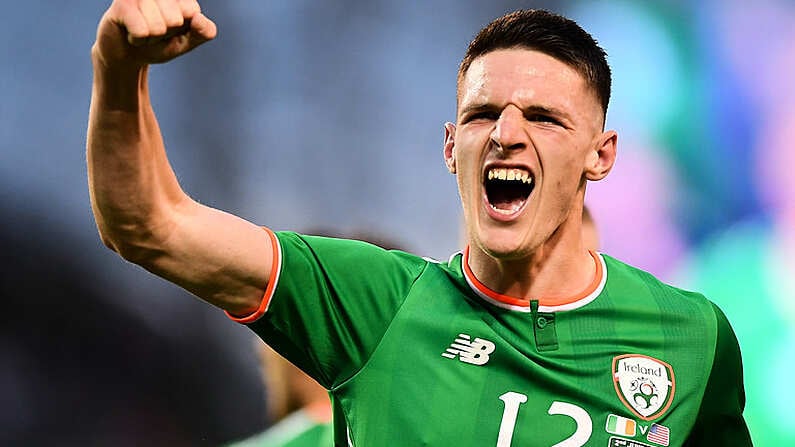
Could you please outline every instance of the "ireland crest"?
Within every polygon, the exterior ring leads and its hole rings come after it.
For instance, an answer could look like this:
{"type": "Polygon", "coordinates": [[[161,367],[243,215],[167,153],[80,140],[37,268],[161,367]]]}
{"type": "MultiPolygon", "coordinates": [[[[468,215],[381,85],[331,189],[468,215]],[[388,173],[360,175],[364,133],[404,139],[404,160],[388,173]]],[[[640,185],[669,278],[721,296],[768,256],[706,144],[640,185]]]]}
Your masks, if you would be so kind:
{"type": "Polygon", "coordinates": [[[631,410],[635,415],[644,420],[652,420],[662,415],[669,407],[673,399],[675,387],[675,381],[672,367],[663,361],[647,356],[636,354],[627,354],[614,357],[612,366],[614,385],[618,396],[627,408],[631,410]]]}

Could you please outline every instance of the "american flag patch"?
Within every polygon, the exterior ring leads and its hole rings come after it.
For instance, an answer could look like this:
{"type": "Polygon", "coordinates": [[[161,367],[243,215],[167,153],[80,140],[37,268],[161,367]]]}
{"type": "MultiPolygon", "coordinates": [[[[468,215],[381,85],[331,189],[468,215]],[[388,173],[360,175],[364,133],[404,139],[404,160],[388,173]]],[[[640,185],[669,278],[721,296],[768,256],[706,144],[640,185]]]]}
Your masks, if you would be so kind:
{"type": "Polygon", "coordinates": [[[669,437],[670,431],[667,427],[654,423],[648,428],[647,440],[665,446],[669,446],[669,437]]]}

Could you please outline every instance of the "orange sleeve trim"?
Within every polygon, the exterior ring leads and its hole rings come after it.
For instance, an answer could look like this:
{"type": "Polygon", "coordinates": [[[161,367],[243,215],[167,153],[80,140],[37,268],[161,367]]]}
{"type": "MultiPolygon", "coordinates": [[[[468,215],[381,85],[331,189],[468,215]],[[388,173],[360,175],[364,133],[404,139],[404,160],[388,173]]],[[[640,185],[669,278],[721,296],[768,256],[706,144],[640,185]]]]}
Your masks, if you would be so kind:
{"type": "Polygon", "coordinates": [[[263,316],[267,310],[274,293],[280,275],[282,258],[281,249],[279,242],[274,232],[268,228],[262,227],[269,236],[272,246],[272,263],[268,283],[260,303],[258,309],[249,315],[241,316],[237,316],[232,314],[227,311],[224,311],[229,318],[234,321],[243,324],[253,323],[263,316]]]}

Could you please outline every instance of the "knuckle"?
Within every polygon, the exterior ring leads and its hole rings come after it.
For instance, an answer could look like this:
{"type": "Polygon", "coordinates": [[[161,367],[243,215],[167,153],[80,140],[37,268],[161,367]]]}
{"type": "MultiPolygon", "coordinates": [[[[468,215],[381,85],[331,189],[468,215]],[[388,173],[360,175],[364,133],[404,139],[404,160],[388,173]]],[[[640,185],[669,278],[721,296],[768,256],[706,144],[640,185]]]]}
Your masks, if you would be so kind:
{"type": "Polygon", "coordinates": [[[182,26],[184,22],[184,17],[180,14],[169,14],[165,19],[165,23],[168,28],[174,28],[182,26]]]}
{"type": "Polygon", "coordinates": [[[165,23],[162,21],[158,21],[158,22],[151,24],[149,30],[149,34],[153,36],[160,36],[165,35],[167,31],[167,27],[165,23]]]}
{"type": "Polygon", "coordinates": [[[182,0],[179,2],[184,14],[193,15],[201,11],[199,3],[196,1],[182,0]]]}

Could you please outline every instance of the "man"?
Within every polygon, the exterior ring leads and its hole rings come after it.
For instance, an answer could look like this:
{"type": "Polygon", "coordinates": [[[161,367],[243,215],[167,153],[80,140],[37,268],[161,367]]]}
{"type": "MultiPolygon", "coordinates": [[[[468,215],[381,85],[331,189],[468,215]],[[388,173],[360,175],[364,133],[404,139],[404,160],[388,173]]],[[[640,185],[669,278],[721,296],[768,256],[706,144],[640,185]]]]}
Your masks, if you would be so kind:
{"type": "Polygon", "coordinates": [[[103,241],[122,256],[183,287],[250,327],[267,343],[331,391],[336,445],[534,446],[631,445],[751,445],[742,414],[744,400],[740,354],[734,334],[721,311],[702,296],[664,285],[648,274],[585,248],[580,225],[586,182],[604,179],[615,161],[617,133],[603,129],[610,92],[610,72],[603,49],[573,21],[542,11],[517,11],[487,25],[470,44],[459,69],[457,120],[445,125],[444,155],[447,169],[456,176],[467,229],[467,247],[445,264],[355,241],[274,232],[195,202],[181,190],[167,159],[147,90],[147,64],[168,61],[215,37],[216,28],[193,1],[115,0],[100,22],[92,55],[95,76],[88,132],[88,169],[93,210],[103,241]]]}

